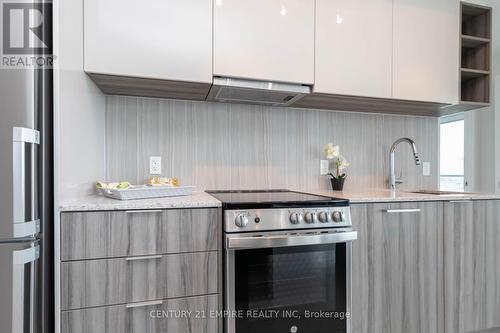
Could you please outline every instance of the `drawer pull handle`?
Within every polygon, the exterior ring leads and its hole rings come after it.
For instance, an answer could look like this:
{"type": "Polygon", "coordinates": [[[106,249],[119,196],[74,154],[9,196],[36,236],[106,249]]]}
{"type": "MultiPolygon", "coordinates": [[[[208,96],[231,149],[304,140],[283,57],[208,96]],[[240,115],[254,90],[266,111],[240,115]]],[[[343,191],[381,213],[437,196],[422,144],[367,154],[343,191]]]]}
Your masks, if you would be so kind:
{"type": "Polygon", "coordinates": [[[449,201],[449,203],[473,203],[473,201],[471,200],[451,200],[453,201],[449,201]]]}
{"type": "Polygon", "coordinates": [[[129,309],[143,307],[153,306],[158,305],[162,305],[163,303],[162,299],[157,301],[152,301],[144,302],[132,303],[126,304],[126,308],[129,309]]]}
{"type": "Polygon", "coordinates": [[[421,209],[387,209],[383,211],[390,214],[399,213],[417,213],[421,212],[421,209]]]}
{"type": "Polygon", "coordinates": [[[130,214],[147,213],[158,213],[163,211],[158,209],[156,210],[129,210],[125,211],[126,214],[130,214]]]}
{"type": "Polygon", "coordinates": [[[127,257],[125,259],[126,261],[130,261],[145,260],[156,259],[160,259],[163,257],[160,255],[153,255],[151,256],[145,256],[127,257]]]}

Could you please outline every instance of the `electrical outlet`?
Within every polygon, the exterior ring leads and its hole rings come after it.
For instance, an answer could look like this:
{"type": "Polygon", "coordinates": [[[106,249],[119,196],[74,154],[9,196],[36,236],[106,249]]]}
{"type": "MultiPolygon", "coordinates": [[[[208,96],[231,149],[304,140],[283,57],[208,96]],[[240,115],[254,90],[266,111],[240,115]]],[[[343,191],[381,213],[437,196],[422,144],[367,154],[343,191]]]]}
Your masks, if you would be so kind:
{"type": "Polygon", "coordinates": [[[151,156],[150,159],[150,174],[155,175],[161,175],[161,157],[159,156],[151,156]]]}
{"type": "Polygon", "coordinates": [[[320,160],[320,175],[327,175],[329,172],[329,160],[320,160]]]}
{"type": "Polygon", "coordinates": [[[430,176],[431,174],[431,163],[429,162],[423,162],[422,167],[423,165],[423,176],[430,176]]]}

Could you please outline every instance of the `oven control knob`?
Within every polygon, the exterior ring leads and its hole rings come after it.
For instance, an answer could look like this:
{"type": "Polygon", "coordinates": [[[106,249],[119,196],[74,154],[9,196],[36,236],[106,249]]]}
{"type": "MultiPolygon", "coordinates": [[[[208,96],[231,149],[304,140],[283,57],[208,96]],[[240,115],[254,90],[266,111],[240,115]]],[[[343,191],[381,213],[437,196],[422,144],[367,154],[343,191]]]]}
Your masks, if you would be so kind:
{"type": "Polygon", "coordinates": [[[292,224],[298,224],[302,222],[303,218],[303,217],[301,213],[298,213],[294,212],[296,213],[291,213],[289,219],[292,224]]]}
{"type": "Polygon", "coordinates": [[[329,222],[330,218],[328,213],[326,212],[320,212],[318,216],[319,221],[323,223],[325,223],[329,222]]]}
{"type": "Polygon", "coordinates": [[[241,228],[245,228],[248,223],[248,218],[245,214],[241,213],[240,215],[239,213],[235,219],[235,225],[241,228]]]}
{"type": "Polygon", "coordinates": [[[343,220],[343,213],[339,211],[335,211],[332,213],[332,217],[333,221],[339,223],[337,222],[342,222],[343,220]]]}
{"type": "Polygon", "coordinates": [[[307,214],[306,212],[304,219],[305,217],[305,222],[311,224],[311,223],[315,223],[317,219],[317,214],[315,213],[308,212],[307,214]]]}

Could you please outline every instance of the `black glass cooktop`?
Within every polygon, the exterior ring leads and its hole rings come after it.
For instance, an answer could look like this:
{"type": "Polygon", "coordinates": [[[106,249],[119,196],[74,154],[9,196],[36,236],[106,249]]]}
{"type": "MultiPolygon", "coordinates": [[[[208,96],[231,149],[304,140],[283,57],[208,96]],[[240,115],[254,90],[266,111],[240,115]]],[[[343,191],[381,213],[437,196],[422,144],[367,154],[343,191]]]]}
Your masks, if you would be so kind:
{"type": "Polygon", "coordinates": [[[210,194],[223,203],[223,209],[247,209],[270,208],[310,207],[315,206],[319,207],[326,206],[349,206],[348,200],[310,194],[286,190],[242,190],[240,191],[206,191],[210,194]]]}

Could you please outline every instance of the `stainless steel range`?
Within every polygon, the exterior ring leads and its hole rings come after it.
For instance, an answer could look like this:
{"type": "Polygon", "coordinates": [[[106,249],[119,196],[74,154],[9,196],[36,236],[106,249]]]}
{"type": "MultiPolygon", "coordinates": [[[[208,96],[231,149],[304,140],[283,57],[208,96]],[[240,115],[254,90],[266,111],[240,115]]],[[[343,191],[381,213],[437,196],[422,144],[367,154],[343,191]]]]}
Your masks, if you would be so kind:
{"type": "Polygon", "coordinates": [[[223,202],[225,254],[225,333],[264,333],[287,332],[296,333],[351,332],[350,310],[351,298],[351,253],[352,241],[357,239],[357,233],[352,230],[349,202],[345,200],[313,195],[285,190],[265,191],[210,191],[212,195],[223,202]]]}

